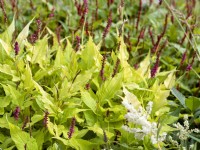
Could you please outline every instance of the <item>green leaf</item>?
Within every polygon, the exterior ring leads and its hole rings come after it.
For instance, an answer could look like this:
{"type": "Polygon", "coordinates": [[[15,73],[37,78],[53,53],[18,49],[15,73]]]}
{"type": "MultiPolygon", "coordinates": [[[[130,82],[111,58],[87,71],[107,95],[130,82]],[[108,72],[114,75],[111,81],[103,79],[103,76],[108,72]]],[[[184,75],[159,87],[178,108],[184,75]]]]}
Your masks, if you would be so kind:
{"type": "Polygon", "coordinates": [[[97,108],[95,107],[97,107],[97,103],[96,102],[92,97],[93,96],[89,95],[91,94],[85,91],[82,91],[81,94],[82,101],[95,113],[97,108]]]}
{"type": "Polygon", "coordinates": [[[90,69],[94,67],[97,68],[101,68],[101,63],[102,57],[97,47],[94,43],[92,39],[92,37],[90,37],[89,40],[86,45],[85,49],[81,52],[81,57],[82,61],[81,65],[83,69],[84,67],[84,70],[86,70],[90,69]]]}
{"type": "Polygon", "coordinates": [[[40,67],[43,68],[45,64],[46,66],[48,62],[47,60],[49,59],[47,59],[48,45],[48,39],[46,35],[45,37],[44,37],[40,40],[38,40],[33,48],[32,52],[33,56],[32,55],[31,62],[34,64],[39,64],[40,67]]]}
{"type": "Polygon", "coordinates": [[[35,133],[34,134],[35,139],[36,139],[38,147],[38,150],[42,150],[43,148],[44,139],[45,133],[44,135],[44,130],[40,130],[35,133]]]}
{"type": "Polygon", "coordinates": [[[23,46],[22,45],[24,44],[24,40],[28,37],[29,31],[29,27],[32,22],[34,19],[34,17],[24,28],[19,34],[16,40],[19,44],[21,49],[23,46]]]}
{"type": "Polygon", "coordinates": [[[106,100],[109,100],[114,97],[115,93],[121,88],[122,82],[122,74],[117,74],[115,77],[107,80],[105,82],[100,88],[97,92],[97,95],[101,103],[105,103],[106,100]]]}
{"type": "Polygon", "coordinates": [[[26,64],[25,73],[24,71],[24,76],[22,77],[26,78],[24,80],[24,88],[30,90],[34,87],[34,83],[33,82],[31,68],[30,70],[29,64],[26,64]]]}
{"type": "Polygon", "coordinates": [[[188,136],[193,139],[200,143],[200,139],[193,136],[194,135],[189,134],[188,136]]]}
{"type": "Polygon", "coordinates": [[[10,43],[12,40],[12,36],[15,30],[15,17],[14,15],[13,20],[9,27],[1,34],[0,33],[0,37],[2,40],[3,38],[6,43],[10,43]]]}
{"type": "Polygon", "coordinates": [[[0,39],[0,42],[3,48],[7,54],[8,56],[11,50],[12,50],[11,46],[8,45],[4,40],[0,39]]]}
{"type": "Polygon", "coordinates": [[[118,56],[123,66],[123,62],[126,62],[129,58],[129,52],[128,54],[127,49],[122,37],[121,36],[119,40],[120,44],[119,52],[118,56]]]}
{"type": "Polygon", "coordinates": [[[196,97],[190,96],[192,97],[187,98],[185,101],[186,106],[192,111],[194,111],[199,108],[200,108],[200,99],[196,97]]]}
{"type": "Polygon", "coordinates": [[[131,106],[132,104],[134,108],[138,109],[139,107],[140,105],[141,107],[141,104],[138,99],[134,94],[130,92],[129,92],[124,86],[123,91],[125,95],[125,97],[121,99],[126,100],[130,103],[131,103],[131,106]]]}
{"type": "Polygon", "coordinates": [[[174,72],[171,72],[167,77],[167,78],[164,82],[165,85],[167,89],[171,89],[175,84],[175,77],[174,72]]]}
{"type": "Polygon", "coordinates": [[[150,63],[150,51],[147,56],[145,58],[140,64],[140,66],[137,70],[137,72],[139,72],[141,76],[145,76],[147,73],[148,75],[150,63]]]}
{"type": "Polygon", "coordinates": [[[24,93],[22,93],[19,91],[15,89],[17,88],[10,85],[5,86],[7,85],[2,85],[2,87],[3,87],[6,94],[6,96],[10,97],[12,101],[13,104],[17,106],[21,106],[20,107],[23,105],[24,99],[24,93]]]}
{"type": "Polygon", "coordinates": [[[186,99],[184,95],[177,90],[177,89],[173,87],[171,90],[172,94],[176,97],[183,106],[186,107],[185,104],[185,99],[186,99]]]}
{"type": "Polygon", "coordinates": [[[23,150],[25,146],[25,144],[28,150],[31,149],[38,150],[38,147],[35,139],[31,137],[30,137],[29,133],[27,133],[23,131],[17,126],[16,126],[13,124],[9,123],[9,125],[11,137],[14,142],[16,146],[19,150],[23,150]]]}
{"type": "Polygon", "coordinates": [[[6,107],[10,104],[10,98],[8,97],[0,97],[0,105],[1,103],[0,108],[3,107],[1,108],[6,107]]]}
{"type": "Polygon", "coordinates": [[[6,64],[2,65],[0,63],[0,78],[2,78],[2,80],[7,80],[5,79],[15,81],[19,81],[19,77],[17,77],[17,72],[11,68],[11,66],[6,64]]]}

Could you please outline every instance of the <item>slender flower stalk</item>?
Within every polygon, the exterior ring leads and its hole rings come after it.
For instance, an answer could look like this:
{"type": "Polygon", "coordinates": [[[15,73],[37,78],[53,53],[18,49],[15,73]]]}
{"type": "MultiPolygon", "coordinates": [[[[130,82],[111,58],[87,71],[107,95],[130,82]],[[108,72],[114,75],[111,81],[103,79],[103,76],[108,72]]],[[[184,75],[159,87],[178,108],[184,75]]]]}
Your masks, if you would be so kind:
{"type": "Polygon", "coordinates": [[[33,3],[33,2],[34,1],[30,0],[30,6],[33,11],[35,9],[33,3]]]}
{"type": "Polygon", "coordinates": [[[5,12],[5,7],[4,0],[0,0],[0,6],[2,10],[4,18],[5,23],[7,23],[8,18],[7,17],[6,10],[5,12]]]}
{"type": "Polygon", "coordinates": [[[151,40],[153,47],[155,44],[155,43],[153,35],[151,28],[150,26],[148,29],[148,30],[151,40]]]}
{"type": "Polygon", "coordinates": [[[107,0],[107,4],[109,8],[110,6],[110,5],[114,3],[114,0],[107,0]]]}
{"type": "Polygon", "coordinates": [[[90,89],[90,83],[88,83],[85,85],[85,89],[88,90],[90,89]]]}
{"type": "Polygon", "coordinates": [[[102,35],[103,41],[104,41],[110,29],[112,22],[112,12],[110,11],[108,19],[106,28],[104,29],[103,36],[102,35]]]}
{"type": "Polygon", "coordinates": [[[156,61],[152,69],[151,70],[151,78],[154,78],[156,74],[159,67],[160,57],[160,53],[158,53],[157,56],[156,61]]]}
{"type": "Polygon", "coordinates": [[[136,31],[138,31],[138,28],[141,16],[142,10],[142,0],[140,0],[139,6],[137,19],[136,24],[136,31]]]}
{"type": "Polygon", "coordinates": [[[41,31],[42,25],[42,21],[40,19],[36,19],[37,29],[38,35],[41,31]]]}
{"type": "Polygon", "coordinates": [[[10,0],[10,1],[12,8],[13,13],[17,5],[17,1],[15,0],[10,0]]]}
{"type": "Polygon", "coordinates": [[[158,34],[157,41],[154,45],[151,50],[152,53],[154,53],[158,50],[160,42],[161,42],[161,40],[163,37],[166,31],[168,22],[168,18],[169,14],[166,14],[165,19],[164,27],[163,30],[159,36],[158,34]]]}
{"type": "Polygon", "coordinates": [[[81,27],[84,23],[85,25],[85,20],[86,16],[88,13],[88,0],[84,0],[83,3],[81,14],[80,22],[79,20],[79,22],[81,27]]]}
{"type": "Polygon", "coordinates": [[[80,45],[81,40],[79,36],[76,36],[76,46],[75,50],[77,51],[80,50],[80,47],[81,43],[80,45]]]}
{"type": "Polygon", "coordinates": [[[52,8],[52,9],[49,15],[49,19],[51,19],[55,16],[54,12],[55,14],[55,8],[52,8]]]}
{"type": "Polygon", "coordinates": [[[112,77],[114,77],[115,76],[117,72],[119,67],[120,61],[121,60],[117,59],[113,72],[112,77]]]}
{"type": "Polygon", "coordinates": [[[179,45],[183,45],[183,44],[187,36],[188,32],[188,27],[186,27],[186,30],[183,37],[182,38],[179,43],[181,44],[179,45]]]}
{"type": "Polygon", "coordinates": [[[109,108],[106,112],[106,117],[109,117],[110,113],[110,112],[109,108]]]}
{"type": "Polygon", "coordinates": [[[99,5],[98,4],[98,0],[96,0],[96,5],[95,16],[95,20],[98,20],[98,11],[99,5]]]}
{"type": "Polygon", "coordinates": [[[60,46],[61,34],[62,26],[61,25],[56,28],[56,32],[57,40],[60,46]]]}
{"type": "Polygon", "coordinates": [[[196,56],[196,52],[194,52],[193,55],[191,63],[187,65],[189,66],[186,67],[186,71],[188,71],[189,72],[192,68],[192,66],[194,62],[196,56]]]}
{"type": "Polygon", "coordinates": [[[128,48],[129,53],[132,49],[132,44],[130,39],[131,37],[130,36],[130,32],[128,32],[128,36],[126,41],[125,39],[126,42],[127,40],[128,48]]]}
{"type": "Polygon", "coordinates": [[[89,36],[89,26],[88,21],[86,21],[85,26],[85,31],[87,36],[89,36]]]}
{"type": "Polygon", "coordinates": [[[106,130],[103,130],[104,140],[105,143],[109,142],[108,141],[107,135],[105,131],[106,130]]]}
{"type": "Polygon", "coordinates": [[[73,116],[70,127],[68,134],[68,138],[71,139],[74,132],[74,129],[76,122],[75,116],[74,118],[73,116]]]}
{"type": "Polygon", "coordinates": [[[117,144],[119,140],[118,139],[121,134],[122,133],[118,130],[115,130],[115,134],[114,143],[115,146],[117,144]]]}
{"type": "Polygon", "coordinates": [[[119,16],[122,21],[123,19],[123,14],[124,4],[125,6],[124,0],[121,0],[120,3],[118,10],[119,8],[119,16]]]}
{"type": "Polygon", "coordinates": [[[15,55],[17,56],[19,52],[19,46],[18,42],[15,42],[14,47],[15,55]]]}
{"type": "Polygon", "coordinates": [[[45,128],[47,128],[48,122],[48,118],[49,114],[48,110],[46,110],[44,115],[43,124],[45,128]]]}
{"type": "Polygon", "coordinates": [[[161,0],[159,0],[159,5],[161,5],[163,1],[161,0]]]}
{"type": "Polygon", "coordinates": [[[193,6],[191,4],[191,0],[186,0],[186,4],[187,16],[186,18],[188,18],[192,15],[192,11],[193,7],[192,9],[193,6]]]}
{"type": "Polygon", "coordinates": [[[180,64],[180,68],[182,66],[186,59],[187,53],[186,49],[182,56],[182,57],[180,64]]]}
{"type": "Polygon", "coordinates": [[[100,76],[103,82],[104,81],[105,81],[104,71],[106,60],[106,55],[103,55],[102,64],[102,66],[100,72],[100,76]]]}
{"type": "Polygon", "coordinates": [[[76,1],[78,0],[75,0],[75,5],[79,16],[83,15],[82,14],[82,5],[81,4],[76,1]]]}
{"type": "Polygon", "coordinates": [[[19,119],[20,109],[20,108],[21,107],[17,106],[14,111],[13,113],[15,120],[18,120],[19,119]]]}
{"type": "Polygon", "coordinates": [[[137,45],[141,42],[139,41],[144,38],[144,35],[146,28],[143,27],[141,30],[137,40],[136,46],[137,45]]]}
{"type": "Polygon", "coordinates": [[[149,5],[152,5],[153,1],[154,0],[149,0],[149,5]]]}
{"type": "Polygon", "coordinates": [[[29,120],[29,117],[27,115],[23,123],[22,130],[24,130],[29,120]]]}

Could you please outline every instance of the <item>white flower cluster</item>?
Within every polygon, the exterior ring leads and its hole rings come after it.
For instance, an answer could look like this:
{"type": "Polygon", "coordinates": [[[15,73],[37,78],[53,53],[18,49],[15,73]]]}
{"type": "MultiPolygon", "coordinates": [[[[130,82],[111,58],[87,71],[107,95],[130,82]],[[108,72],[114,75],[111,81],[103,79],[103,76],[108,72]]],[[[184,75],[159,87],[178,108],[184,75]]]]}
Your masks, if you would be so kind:
{"type": "Polygon", "coordinates": [[[174,127],[176,127],[179,131],[179,133],[177,133],[177,137],[178,136],[180,140],[187,140],[188,137],[190,133],[200,133],[200,130],[196,128],[194,129],[189,129],[189,126],[188,117],[186,114],[184,117],[184,122],[182,126],[179,122],[175,124],[174,123],[174,127]]]}
{"type": "Polygon", "coordinates": [[[151,122],[148,120],[148,116],[150,115],[152,110],[153,102],[150,101],[147,105],[146,110],[146,112],[140,105],[137,111],[134,107],[134,106],[129,103],[128,100],[124,99],[122,103],[126,108],[127,108],[128,112],[125,116],[126,119],[130,122],[134,124],[137,128],[131,128],[126,125],[125,124],[122,128],[127,131],[131,133],[134,133],[136,139],[143,140],[146,135],[147,135],[151,136],[151,140],[152,144],[157,144],[157,143],[165,140],[167,134],[165,133],[161,134],[163,135],[158,135],[158,130],[157,123],[155,122],[151,122]]]}

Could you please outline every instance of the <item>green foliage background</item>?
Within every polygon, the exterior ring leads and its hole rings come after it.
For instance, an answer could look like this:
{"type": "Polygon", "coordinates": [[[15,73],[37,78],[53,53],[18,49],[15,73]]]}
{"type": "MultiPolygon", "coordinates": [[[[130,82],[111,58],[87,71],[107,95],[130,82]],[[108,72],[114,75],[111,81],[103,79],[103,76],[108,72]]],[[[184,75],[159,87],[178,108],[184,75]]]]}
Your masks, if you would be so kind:
{"type": "MultiPolygon", "coordinates": [[[[19,1],[13,12],[10,3],[5,3],[5,9],[8,19],[6,24],[2,13],[0,32],[0,105],[0,146],[3,150],[22,149],[38,150],[43,149],[53,150],[62,149],[79,149],[83,150],[102,149],[161,149],[173,149],[173,145],[167,140],[156,145],[152,145],[148,136],[142,141],[135,139],[133,134],[124,131],[121,126],[128,123],[123,116],[128,112],[121,103],[126,89],[136,97],[144,108],[150,100],[154,102],[152,113],[149,119],[159,124],[160,132],[166,132],[180,142],[172,125],[176,121],[183,122],[183,114],[189,114],[190,128],[199,128],[200,119],[199,115],[200,111],[199,60],[200,45],[199,38],[199,15],[200,2],[197,0],[191,16],[186,21],[182,15],[186,14],[185,8],[186,2],[181,0],[176,3],[176,11],[169,8],[170,1],[165,0],[161,6],[153,3],[150,7],[148,3],[143,4],[138,30],[135,29],[135,23],[137,19],[139,3],[131,0],[125,2],[123,10],[119,13],[120,0],[116,1],[108,7],[104,0],[98,0],[98,18],[94,19],[96,1],[89,1],[89,12],[86,17],[89,25],[89,36],[85,31],[85,27],[79,24],[80,19],[73,1],[33,1],[33,8],[25,1],[19,1]],[[152,43],[147,29],[150,25],[153,30],[155,40],[162,31],[166,12],[175,18],[174,24],[168,17],[167,30],[161,44],[167,39],[168,43],[166,47],[162,49],[159,68],[155,78],[151,78],[151,70],[156,60],[156,54],[151,53],[152,43]],[[39,18],[42,22],[42,31],[34,44],[30,42],[30,37],[38,28],[35,20],[39,18]],[[102,34],[107,23],[109,11],[112,11],[112,25],[106,38],[102,41],[102,34]],[[183,44],[178,43],[185,33],[185,27],[196,24],[195,28],[188,33],[188,37],[183,44]],[[71,121],[75,117],[76,123],[72,139],[68,137],[71,121]],[[105,54],[107,56],[104,68],[105,81],[101,79],[102,60],[105,54]],[[192,59],[194,51],[196,51],[196,57],[190,72],[185,70],[192,59]],[[144,38],[137,44],[139,32],[144,27],[146,29],[144,38]],[[187,49],[187,58],[182,67],[180,67],[181,57],[187,49]],[[76,51],[76,36],[81,36],[80,50],[76,51]],[[20,108],[19,120],[15,119],[13,115],[16,107],[20,108]],[[19,54],[15,56],[14,44],[17,40],[19,44],[19,54]],[[47,129],[44,125],[44,115],[49,111],[47,129]],[[116,74],[112,77],[118,58],[120,63],[116,74]],[[30,118],[23,131],[22,128],[26,117],[30,118]],[[49,15],[54,7],[54,17],[50,18],[49,15]],[[58,26],[62,29],[58,36],[58,26]],[[106,135],[108,141],[104,140],[106,135]],[[129,22],[124,22],[125,18],[129,22]],[[139,66],[134,68],[135,64],[139,66]]],[[[184,146],[195,145],[198,150],[199,135],[190,135],[189,139],[184,146]]]]}

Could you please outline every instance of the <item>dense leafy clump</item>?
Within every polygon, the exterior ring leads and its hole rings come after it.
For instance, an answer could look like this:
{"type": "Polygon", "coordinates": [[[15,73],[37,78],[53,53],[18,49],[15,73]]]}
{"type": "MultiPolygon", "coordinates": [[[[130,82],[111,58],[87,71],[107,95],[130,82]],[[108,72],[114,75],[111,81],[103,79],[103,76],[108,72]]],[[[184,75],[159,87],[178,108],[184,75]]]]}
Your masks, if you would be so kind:
{"type": "Polygon", "coordinates": [[[32,1],[27,5],[27,2],[11,0],[8,4],[0,0],[0,5],[2,12],[0,42],[0,149],[36,150],[79,149],[83,150],[116,149],[144,149],[149,150],[160,149],[185,149],[198,150],[200,145],[199,129],[200,119],[199,115],[200,109],[199,62],[200,58],[199,25],[199,15],[200,2],[195,0],[189,1],[185,0],[176,1],[172,0],[154,1],[141,0],[137,2],[120,0],[116,1],[112,0],[99,0],[93,1],[89,0],[61,1],[32,1]],[[24,9],[24,5],[30,6],[24,9]]]}

